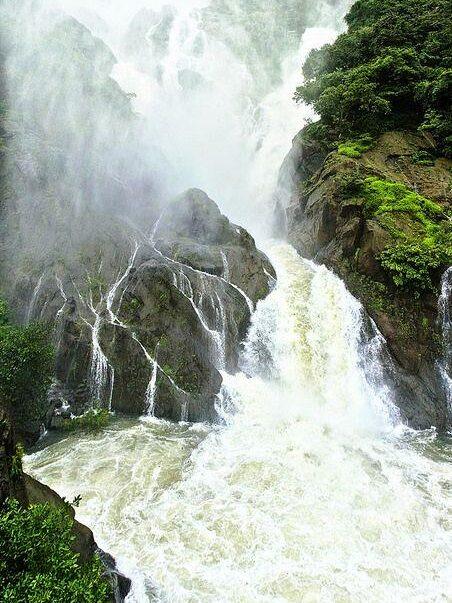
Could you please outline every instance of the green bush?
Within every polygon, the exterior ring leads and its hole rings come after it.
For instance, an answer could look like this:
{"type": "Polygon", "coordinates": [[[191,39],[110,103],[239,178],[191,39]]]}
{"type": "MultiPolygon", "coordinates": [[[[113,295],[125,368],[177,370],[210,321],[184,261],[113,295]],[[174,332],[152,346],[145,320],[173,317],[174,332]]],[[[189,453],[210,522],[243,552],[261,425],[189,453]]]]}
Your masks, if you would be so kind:
{"type": "Polygon", "coordinates": [[[65,420],[62,428],[67,431],[85,430],[91,432],[99,432],[106,428],[110,421],[110,412],[106,409],[92,409],[83,415],[72,419],[65,420]]]}
{"type": "Polygon", "coordinates": [[[433,166],[435,165],[435,157],[431,155],[428,151],[421,150],[414,153],[411,158],[411,162],[416,165],[433,166]]]}
{"type": "Polygon", "coordinates": [[[111,600],[111,586],[103,576],[103,567],[99,558],[95,557],[87,563],[81,563],[79,556],[71,549],[74,539],[72,531],[73,521],[64,507],[59,508],[44,504],[23,508],[16,500],[9,500],[0,517],[0,600],[5,603],[106,603],[111,600]]]}
{"type": "Polygon", "coordinates": [[[393,243],[387,247],[380,256],[381,265],[388,274],[396,287],[408,291],[417,297],[424,291],[434,290],[434,284],[438,279],[438,272],[452,263],[452,223],[442,206],[420,195],[401,183],[370,177],[362,179],[358,173],[351,173],[341,182],[341,193],[346,199],[354,198],[364,201],[364,211],[367,218],[376,220],[391,236],[393,243]]]}
{"type": "Polygon", "coordinates": [[[25,327],[8,324],[6,305],[2,302],[0,306],[0,399],[10,407],[16,423],[20,428],[27,428],[31,423],[42,420],[47,408],[46,401],[46,394],[52,378],[54,366],[54,351],[50,341],[48,329],[42,325],[34,324],[25,327]]]}
{"type": "Polygon", "coordinates": [[[8,308],[6,302],[2,299],[0,297],[0,326],[3,326],[9,323],[9,313],[8,308]]]}
{"type": "Polygon", "coordinates": [[[414,242],[404,243],[400,243],[385,250],[380,257],[382,266],[389,272],[396,286],[413,292],[416,296],[425,291],[434,289],[432,274],[440,268],[450,262],[450,253],[448,254],[444,247],[435,243],[429,244],[425,241],[418,243],[414,242]]]}
{"type": "Polygon", "coordinates": [[[450,0],[356,0],[347,17],[348,31],[333,43],[311,53],[304,67],[304,84],[297,89],[295,98],[313,105],[324,126],[328,126],[330,138],[345,140],[370,131],[374,134],[395,128],[421,129],[431,132],[436,138],[442,151],[447,155],[452,155],[452,116],[450,99],[452,95],[452,29],[450,25],[450,0]]]}
{"type": "Polygon", "coordinates": [[[373,138],[369,136],[365,136],[361,138],[354,140],[350,140],[343,143],[339,144],[338,149],[338,154],[346,156],[350,158],[360,158],[362,154],[369,150],[372,146],[373,142],[373,138]]]}
{"type": "Polygon", "coordinates": [[[24,453],[25,455],[25,450],[22,444],[18,443],[15,447],[15,452],[11,459],[10,476],[12,480],[18,480],[22,478],[23,472],[23,464],[22,464],[24,453]]]}

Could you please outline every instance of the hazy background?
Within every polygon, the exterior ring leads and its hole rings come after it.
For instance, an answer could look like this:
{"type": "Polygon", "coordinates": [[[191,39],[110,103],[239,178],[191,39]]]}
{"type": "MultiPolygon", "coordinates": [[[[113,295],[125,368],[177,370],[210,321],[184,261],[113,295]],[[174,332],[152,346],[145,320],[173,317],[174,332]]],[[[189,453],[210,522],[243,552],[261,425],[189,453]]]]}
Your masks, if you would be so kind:
{"type": "Polygon", "coordinates": [[[16,284],[28,274],[36,281],[43,270],[57,262],[83,263],[84,256],[103,253],[96,243],[110,237],[113,245],[119,223],[133,223],[145,231],[151,228],[166,200],[192,186],[204,189],[229,217],[262,238],[268,234],[278,168],[289,149],[291,138],[313,114],[292,101],[293,91],[300,80],[301,65],[310,49],[335,38],[345,8],[338,9],[334,0],[309,1],[191,0],[172,2],[157,0],[54,0],[50,2],[6,0],[0,8],[1,34],[6,50],[7,125],[10,135],[7,163],[8,193],[2,204],[7,236],[2,254],[4,274],[16,284]]]}

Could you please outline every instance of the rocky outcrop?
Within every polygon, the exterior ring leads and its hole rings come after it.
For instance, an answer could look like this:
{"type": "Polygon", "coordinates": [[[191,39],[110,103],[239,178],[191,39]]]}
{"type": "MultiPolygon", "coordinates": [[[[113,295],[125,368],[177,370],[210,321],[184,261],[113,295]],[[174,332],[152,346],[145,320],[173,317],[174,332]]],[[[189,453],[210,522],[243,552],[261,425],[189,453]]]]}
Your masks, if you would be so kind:
{"type": "Polygon", "coordinates": [[[116,236],[106,236],[98,247],[87,250],[84,273],[78,264],[49,267],[41,278],[30,303],[29,316],[54,325],[57,353],[57,380],[50,393],[47,424],[56,427],[73,415],[79,415],[92,406],[102,406],[118,412],[136,415],[147,413],[170,420],[211,421],[216,419],[215,403],[222,384],[221,370],[237,371],[240,343],[245,337],[254,305],[268,294],[275,275],[269,260],[256,249],[255,242],[245,230],[231,223],[202,191],[191,190],[168,204],[148,238],[124,225],[116,236]]]}
{"type": "MultiPolygon", "coordinates": [[[[283,167],[282,180],[289,175],[292,185],[288,216],[289,239],[303,255],[325,264],[343,278],[350,289],[360,299],[386,339],[395,364],[390,376],[397,394],[397,401],[407,421],[416,428],[426,428],[434,425],[443,429],[447,422],[447,409],[442,382],[438,375],[437,362],[441,352],[441,334],[438,322],[438,293],[425,291],[417,297],[395,286],[381,262],[381,253],[394,243],[394,233],[385,221],[368,211],[365,199],[357,184],[369,177],[403,184],[409,189],[440,205],[446,215],[451,206],[452,162],[435,156],[435,149],[431,138],[407,132],[390,132],[383,135],[366,151],[359,153],[328,152],[322,145],[312,140],[304,140],[303,132],[295,139],[293,148],[283,167]]],[[[399,211],[395,215],[396,227],[408,236],[418,227],[406,212],[399,211]]],[[[444,265],[433,274],[434,285],[438,287],[444,265]]]]}
{"type": "Polygon", "coordinates": [[[63,500],[55,491],[28,475],[23,474],[23,482],[28,504],[48,504],[58,507],[65,505],[73,521],[73,527],[72,529],[74,540],[72,547],[75,553],[77,553],[81,562],[86,563],[97,553],[105,566],[105,574],[109,579],[112,584],[115,603],[122,603],[129,592],[131,587],[131,581],[117,570],[115,561],[110,555],[99,549],[95,541],[92,531],[87,527],[76,520],[74,508],[63,500]]]}
{"type": "Polygon", "coordinates": [[[199,271],[220,277],[239,288],[255,304],[269,293],[269,280],[276,277],[274,270],[267,257],[256,248],[255,241],[245,229],[232,223],[223,215],[215,204],[203,191],[192,189],[169,204],[160,219],[154,235],[157,248],[170,258],[181,262],[199,271]]]}

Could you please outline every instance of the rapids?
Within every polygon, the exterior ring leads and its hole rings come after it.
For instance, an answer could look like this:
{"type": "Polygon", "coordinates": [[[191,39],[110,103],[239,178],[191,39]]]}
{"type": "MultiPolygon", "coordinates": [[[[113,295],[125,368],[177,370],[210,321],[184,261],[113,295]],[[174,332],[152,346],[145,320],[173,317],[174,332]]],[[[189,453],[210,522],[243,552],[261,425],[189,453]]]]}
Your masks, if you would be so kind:
{"type": "MultiPolygon", "coordinates": [[[[40,449],[24,459],[27,471],[69,499],[82,495],[76,517],[93,529],[98,544],[116,558],[120,569],[134,581],[129,602],[213,603],[296,602],[437,602],[451,600],[450,575],[451,543],[448,534],[448,494],[450,490],[450,444],[432,431],[416,433],[401,426],[374,352],[383,343],[378,335],[365,341],[361,308],[339,279],[324,268],[301,259],[289,245],[266,241],[266,224],[279,169],[293,136],[313,114],[304,107],[296,107],[291,98],[300,77],[301,65],[310,49],[333,39],[342,27],[340,19],[351,2],[300,2],[318,9],[307,30],[290,17],[280,32],[277,20],[298,10],[294,0],[252,2],[244,0],[111,0],[52,0],[48,4],[73,14],[111,47],[119,60],[112,74],[126,92],[135,93],[134,105],[146,124],[146,132],[174,170],[176,192],[193,185],[205,189],[229,217],[251,230],[276,267],[278,281],[271,295],[257,306],[242,356],[242,373],[224,376],[224,387],[217,401],[222,425],[172,424],[145,416],[142,420],[117,419],[103,434],[71,434],[58,441],[43,440],[40,449]],[[131,47],[129,25],[135,15],[135,35],[146,18],[154,23],[140,48],[131,47]],[[143,11],[152,8],[159,19],[143,11]]],[[[148,393],[152,407],[152,381],[148,393]]]]}
{"type": "Polygon", "coordinates": [[[226,378],[219,404],[225,423],[220,426],[173,424],[151,419],[119,421],[101,435],[71,435],[27,458],[27,470],[68,498],[83,496],[77,518],[92,527],[99,544],[118,558],[119,567],[135,581],[129,601],[207,602],[302,601],[445,601],[451,596],[448,563],[451,551],[448,535],[448,481],[450,477],[446,443],[437,442],[435,432],[415,433],[402,428],[385,392],[372,387],[373,377],[362,363],[361,309],[340,280],[326,270],[300,258],[287,244],[272,244],[270,255],[278,274],[278,284],[268,298],[257,306],[243,356],[244,372],[226,378]]]}

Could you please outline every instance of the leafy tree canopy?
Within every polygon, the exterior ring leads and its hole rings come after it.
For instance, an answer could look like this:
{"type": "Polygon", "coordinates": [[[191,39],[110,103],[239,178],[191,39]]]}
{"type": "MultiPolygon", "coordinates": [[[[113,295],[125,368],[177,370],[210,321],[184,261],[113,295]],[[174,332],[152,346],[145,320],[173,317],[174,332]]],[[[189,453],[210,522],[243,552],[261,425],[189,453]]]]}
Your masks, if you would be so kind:
{"type": "Polygon", "coordinates": [[[431,132],[438,142],[440,150],[447,155],[452,156],[452,13],[450,0],[357,0],[346,18],[348,30],[333,43],[311,53],[304,67],[304,84],[297,89],[295,99],[312,104],[321,118],[323,129],[333,139],[343,139],[365,133],[376,133],[395,128],[419,129],[431,132]]]}
{"type": "Polygon", "coordinates": [[[9,323],[7,306],[0,297],[0,400],[8,406],[15,420],[16,425],[26,431],[33,423],[42,421],[46,411],[46,394],[51,381],[54,367],[54,351],[49,339],[48,329],[44,325],[34,324],[27,326],[18,326],[9,323]]]}

